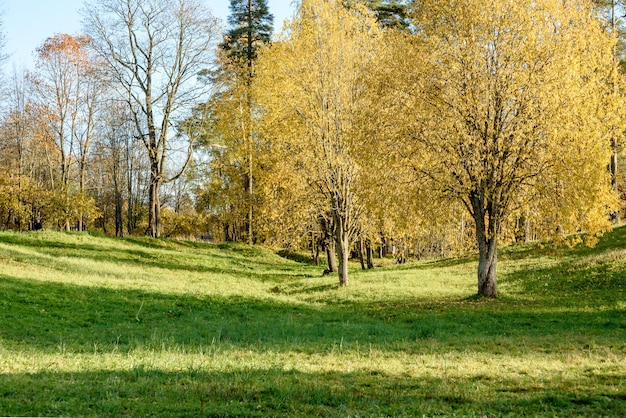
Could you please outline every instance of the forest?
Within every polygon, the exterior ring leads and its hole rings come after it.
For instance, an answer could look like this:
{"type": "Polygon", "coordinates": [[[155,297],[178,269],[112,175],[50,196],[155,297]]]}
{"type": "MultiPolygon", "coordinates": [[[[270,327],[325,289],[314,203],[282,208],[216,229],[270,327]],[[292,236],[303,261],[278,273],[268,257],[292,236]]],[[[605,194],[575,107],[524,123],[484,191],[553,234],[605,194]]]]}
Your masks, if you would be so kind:
{"type": "Polygon", "coordinates": [[[349,285],[348,260],[359,259],[364,270],[373,267],[373,257],[391,256],[400,264],[408,258],[444,257],[472,252],[479,254],[477,292],[496,298],[498,245],[542,240],[568,246],[581,243],[592,246],[623,217],[626,187],[620,163],[626,110],[624,100],[624,5],[619,0],[502,0],[417,1],[387,0],[301,0],[293,17],[278,31],[265,0],[231,0],[230,19],[223,25],[197,0],[101,0],[85,2],[82,35],[54,34],[36,49],[36,69],[6,75],[0,126],[0,229],[17,231],[52,230],[98,231],[117,237],[140,235],[262,245],[287,251],[307,251],[331,273],[336,273],[341,286],[349,285]]]}

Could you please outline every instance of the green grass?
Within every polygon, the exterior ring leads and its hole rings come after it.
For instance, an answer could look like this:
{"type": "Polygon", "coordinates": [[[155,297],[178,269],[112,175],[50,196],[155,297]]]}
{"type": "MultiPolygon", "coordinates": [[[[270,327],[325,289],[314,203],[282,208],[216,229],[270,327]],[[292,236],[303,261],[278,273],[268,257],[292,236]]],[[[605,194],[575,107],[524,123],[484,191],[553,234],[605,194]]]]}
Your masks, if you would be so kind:
{"type": "Polygon", "coordinates": [[[437,416],[626,416],[626,227],[606,235],[595,248],[558,249],[533,245],[502,249],[499,264],[500,297],[495,301],[475,297],[475,258],[420,262],[400,267],[387,265],[368,272],[353,268],[350,288],[337,288],[337,277],[320,276],[323,268],[288,260],[261,249],[234,244],[216,245],[140,238],[112,239],[96,235],[43,232],[23,234],[0,232],[0,416],[437,416]]]}

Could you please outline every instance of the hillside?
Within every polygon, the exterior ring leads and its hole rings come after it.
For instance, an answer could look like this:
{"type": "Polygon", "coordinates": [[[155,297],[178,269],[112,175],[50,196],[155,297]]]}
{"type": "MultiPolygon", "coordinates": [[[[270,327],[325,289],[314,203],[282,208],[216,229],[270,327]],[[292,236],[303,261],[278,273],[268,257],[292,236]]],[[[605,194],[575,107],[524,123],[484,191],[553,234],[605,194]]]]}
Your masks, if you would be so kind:
{"type": "Polygon", "coordinates": [[[499,271],[501,297],[494,301],[475,297],[475,257],[421,262],[402,267],[388,266],[364,272],[354,269],[350,288],[337,288],[337,277],[321,276],[321,268],[290,261],[259,248],[233,244],[216,245],[141,238],[115,239],[92,235],[43,232],[23,234],[0,232],[0,415],[195,416],[417,416],[434,414],[473,416],[597,415],[624,416],[626,410],[626,227],[604,236],[595,248],[558,249],[536,245],[508,248],[501,252],[499,271]]]}

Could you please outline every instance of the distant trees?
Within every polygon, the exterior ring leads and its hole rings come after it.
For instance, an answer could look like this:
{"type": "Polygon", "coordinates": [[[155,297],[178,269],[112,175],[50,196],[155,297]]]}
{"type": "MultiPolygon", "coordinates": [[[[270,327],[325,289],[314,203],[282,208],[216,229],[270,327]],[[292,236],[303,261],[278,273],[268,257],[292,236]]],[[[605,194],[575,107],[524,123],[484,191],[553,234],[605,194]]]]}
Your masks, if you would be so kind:
{"type": "MultiPolygon", "coordinates": [[[[593,3],[599,15],[604,28],[614,39],[614,47],[613,52],[615,61],[619,64],[614,66],[614,73],[611,81],[614,95],[618,96],[623,88],[620,80],[626,69],[626,3],[622,0],[593,0],[593,3]]],[[[611,182],[613,187],[616,192],[621,193],[622,197],[626,196],[626,188],[623,177],[620,180],[619,157],[622,146],[620,141],[624,133],[621,125],[615,125],[610,140],[611,148],[612,152],[610,157],[609,170],[611,174],[611,182]]],[[[614,222],[619,223],[621,207],[618,207],[612,215],[614,222]]]]}
{"type": "Polygon", "coordinates": [[[206,94],[207,85],[198,81],[198,74],[212,65],[211,58],[216,39],[217,23],[215,18],[195,0],[107,0],[90,3],[86,8],[85,22],[89,35],[93,38],[95,51],[108,67],[108,74],[117,90],[120,98],[126,102],[131,112],[137,136],[145,147],[150,164],[148,236],[158,237],[161,231],[160,218],[161,205],[160,194],[161,185],[179,178],[183,173],[191,157],[193,141],[177,128],[177,120],[206,94]],[[168,176],[169,164],[176,159],[180,160],[178,169],[168,176]]]}
{"type": "MultiPolygon", "coordinates": [[[[72,199],[76,201],[78,194],[70,192],[70,179],[72,164],[77,163],[77,191],[80,195],[79,201],[90,201],[85,194],[86,180],[87,158],[95,130],[97,108],[96,106],[104,89],[104,83],[99,73],[98,63],[89,53],[90,38],[86,36],[73,36],[65,34],[58,34],[47,39],[37,50],[37,71],[31,74],[31,82],[35,89],[38,108],[49,115],[49,121],[60,160],[60,184],[54,188],[57,193],[67,196],[68,206],[70,193],[76,195],[72,199]]],[[[83,230],[83,214],[77,214],[78,229],[83,230]]],[[[63,222],[65,229],[70,228],[70,218],[63,222]]]]}

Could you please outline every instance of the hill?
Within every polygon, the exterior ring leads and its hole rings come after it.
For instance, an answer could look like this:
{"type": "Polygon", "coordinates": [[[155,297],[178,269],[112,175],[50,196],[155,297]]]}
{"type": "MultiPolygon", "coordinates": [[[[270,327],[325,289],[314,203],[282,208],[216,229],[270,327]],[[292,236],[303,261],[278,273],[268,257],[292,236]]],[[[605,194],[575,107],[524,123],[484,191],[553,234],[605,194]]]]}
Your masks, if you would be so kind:
{"type": "Polygon", "coordinates": [[[475,257],[381,267],[371,271],[354,270],[351,287],[338,289],[336,277],[322,277],[320,268],[287,260],[260,248],[233,244],[216,245],[144,238],[115,239],[78,233],[0,233],[0,415],[129,416],[402,416],[441,415],[485,416],[626,415],[626,227],[606,235],[595,248],[562,249],[532,245],[503,249],[499,265],[500,297],[494,301],[475,297],[475,257]]]}

